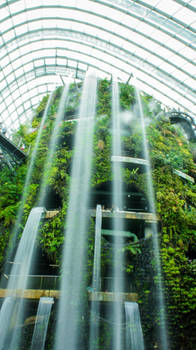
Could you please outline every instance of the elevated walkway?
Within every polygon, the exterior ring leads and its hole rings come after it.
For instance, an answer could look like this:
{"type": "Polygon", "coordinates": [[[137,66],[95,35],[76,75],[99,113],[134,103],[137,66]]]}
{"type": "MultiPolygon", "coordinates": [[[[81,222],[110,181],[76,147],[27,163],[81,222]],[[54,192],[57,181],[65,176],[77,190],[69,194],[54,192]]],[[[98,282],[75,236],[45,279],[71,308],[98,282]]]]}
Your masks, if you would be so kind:
{"type": "Polygon", "coordinates": [[[26,159],[26,154],[21,150],[13,143],[8,139],[0,132],[0,149],[2,150],[3,156],[4,158],[5,156],[5,163],[7,159],[9,163],[12,166],[17,163],[21,163],[25,161],[26,159]]]}
{"type": "Polygon", "coordinates": [[[139,166],[143,165],[145,166],[149,166],[149,162],[145,159],[139,158],[130,157],[126,156],[112,156],[111,159],[112,163],[113,162],[130,163],[131,164],[139,166]]]}
{"type": "MultiPolygon", "coordinates": [[[[90,301],[111,302],[119,302],[130,301],[135,302],[139,299],[137,293],[127,293],[99,292],[94,292],[88,291],[88,298],[90,301]]],[[[23,290],[17,290],[14,295],[15,297],[33,300],[41,299],[39,298],[43,297],[50,297],[57,298],[57,300],[60,296],[60,291],[58,290],[49,290],[31,289],[30,289],[23,290]]],[[[12,296],[12,294],[11,290],[10,292],[6,289],[0,289],[0,298],[4,298],[8,296],[8,295],[12,296]]]]}
{"type": "MultiPolygon", "coordinates": [[[[159,219],[157,215],[152,213],[146,212],[137,212],[127,211],[123,211],[113,210],[115,211],[110,210],[106,210],[102,209],[102,218],[113,218],[111,217],[126,219],[138,220],[142,220],[146,222],[155,222],[159,221],[159,219]]],[[[96,217],[96,210],[91,208],[90,213],[92,217],[96,217]]]]}
{"type": "MultiPolygon", "coordinates": [[[[105,218],[110,218],[114,217],[127,219],[138,220],[142,220],[146,222],[155,222],[159,221],[159,217],[155,214],[147,212],[140,212],[128,211],[112,210],[106,209],[102,209],[102,217],[105,218]]],[[[47,211],[46,214],[45,218],[48,219],[55,217],[59,212],[58,210],[49,210],[51,211],[47,211]]],[[[96,209],[90,209],[90,213],[91,217],[96,217],[96,209]]]]}
{"type": "Polygon", "coordinates": [[[193,183],[195,182],[194,178],[179,170],[175,169],[174,168],[173,172],[180,177],[193,183]]]}
{"type": "Polygon", "coordinates": [[[171,124],[180,123],[182,124],[182,126],[189,137],[189,140],[194,141],[196,141],[196,123],[193,117],[188,114],[187,113],[174,110],[167,113],[165,115],[169,117],[171,124]]]}

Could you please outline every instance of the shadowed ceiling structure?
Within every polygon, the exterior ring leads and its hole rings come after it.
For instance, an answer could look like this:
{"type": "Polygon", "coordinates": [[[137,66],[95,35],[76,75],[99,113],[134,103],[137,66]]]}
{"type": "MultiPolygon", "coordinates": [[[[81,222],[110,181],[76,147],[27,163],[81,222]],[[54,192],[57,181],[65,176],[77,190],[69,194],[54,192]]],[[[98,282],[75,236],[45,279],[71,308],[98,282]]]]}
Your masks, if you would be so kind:
{"type": "Polygon", "coordinates": [[[0,5],[0,122],[6,127],[9,134],[20,125],[31,119],[33,111],[38,105],[44,95],[53,91],[55,87],[63,84],[68,77],[75,79],[83,79],[86,71],[91,67],[95,70],[100,78],[109,78],[113,75],[122,82],[136,84],[140,89],[153,96],[167,107],[176,109],[194,116],[196,112],[195,103],[195,70],[196,13],[195,0],[145,0],[72,0],[66,1],[56,0],[1,0],[0,5]]]}

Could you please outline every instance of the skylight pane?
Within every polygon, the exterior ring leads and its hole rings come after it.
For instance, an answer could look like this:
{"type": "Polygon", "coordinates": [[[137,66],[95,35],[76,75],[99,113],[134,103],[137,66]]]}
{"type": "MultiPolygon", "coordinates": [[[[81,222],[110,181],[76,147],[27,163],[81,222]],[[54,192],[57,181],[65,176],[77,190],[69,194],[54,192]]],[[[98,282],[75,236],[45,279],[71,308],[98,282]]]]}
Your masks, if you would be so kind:
{"type": "Polygon", "coordinates": [[[170,15],[175,15],[176,18],[176,14],[175,13],[179,11],[180,9],[181,11],[182,6],[174,1],[172,0],[167,0],[167,3],[164,3],[166,2],[162,0],[162,1],[157,2],[156,7],[157,8],[162,11],[165,12],[170,15]]]}
{"type": "Polygon", "coordinates": [[[15,108],[13,104],[12,103],[9,107],[9,112],[12,113],[14,112],[15,108]]]}
{"type": "Polygon", "coordinates": [[[183,22],[188,24],[192,23],[195,19],[195,13],[187,8],[185,7],[181,7],[181,10],[175,13],[175,18],[177,18],[177,19],[182,21],[183,22]]]}
{"type": "Polygon", "coordinates": [[[23,106],[21,106],[17,108],[17,112],[19,115],[24,111],[23,106]]]}
{"type": "Polygon", "coordinates": [[[9,8],[12,13],[13,13],[23,10],[25,5],[24,6],[24,1],[17,1],[15,2],[14,2],[10,4],[9,3],[9,8]]]}
{"type": "MultiPolygon", "coordinates": [[[[195,40],[194,34],[189,30],[187,25],[194,24],[195,18],[191,10],[178,1],[167,0],[167,6],[164,0],[146,0],[142,2],[123,0],[109,0],[102,2],[71,0],[66,2],[51,0],[42,0],[41,5],[30,0],[2,2],[6,6],[1,8],[0,17],[8,19],[0,24],[0,30],[5,33],[0,38],[1,49],[0,54],[1,66],[3,70],[0,74],[0,87],[1,91],[0,100],[13,101],[12,105],[16,104],[18,98],[21,104],[25,95],[25,111],[28,107],[26,100],[33,98],[28,90],[32,90],[34,94],[40,97],[32,103],[38,103],[42,95],[49,89],[54,89],[55,84],[62,85],[61,81],[56,73],[66,75],[71,74],[74,78],[78,67],[77,73],[82,79],[84,75],[81,71],[92,65],[99,72],[99,76],[104,77],[113,73],[126,81],[131,73],[138,73],[141,80],[145,81],[145,89],[153,92],[163,100],[177,105],[177,101],[186,108],[193,108],[193,104],[188,99],[194,100],[193,92],[189,87],[195,88],[194,82],[195,68],[191,61],[195,61],[195,51],[188,45],[195,40]],[[177,23],[178,20],[185,23],[184,27],[177,23]],[[23,96],[19,97],[18,85],[23,96]],[[156,7],[151,10],[146,4],[156,7]],[[65,7],[57,8],[58,4],[65,7]],[[185,94],[182,99],[180,93],[185,94]],[[182,81],[187,86],[183,87],[182,81]],[[11,10],[11,17],[8,16],[11,10]],[[29,19],[29,24],[25,23],[29,19]],[[152,83],[152,87],[147,86],[152,83]]],[[[31,111],[26,114],[22,111],[23,118],[30,118],[31,111]]],[[[194,1],[185,1],[194,7],[194,1]]],[[[6,116],[6,108],[4,108],[2,118],[6,116]]]]}
{"type": "Polygon", "coordinates": [[[15,28],[16,35],[20,35],[26,32],[27,32],[27,27],[28,29],[27,24],[22,24],[24,25],[21,25],[15,28]]]}
{"type": "MultiPolygon", "coordinates": [[[[7,13],[6,17],[6,21],[5,19],[4,21],[0,23],[0,28],[2,33],[3,33],[10,29],[10,27],[11,29],[13,24],[12,21],[8,16],[8,13],[7,13]]],[[[0,11],[1,15],[0,19],[1,19],[5,18],[3,17],[2,8],[0,11]]]]}
{"type": "Polygon", "coordinates": [[[35,67],[44,65],[44,60],[42,59],[37,59],[39,60],[35,60],[34,63],[35,67]]]}
{"type": "Polygon", "coordinates": [[[8,9],[4,7],[5,8],[1,8],[1,19],[3,19],[3,20],[8,17],[9,13],[8,9]]]}
{"type": "Polygon", "coordinates": [[[25,102],[24,105],[25,109],[28,109],[30,107],[30,103],[29,100],[25,102]]]}
{"type": "Polygon", "coordinates": [[[22,76],[23,70],[21,67],[19,68],[16,70],[15,69],[15,73],[16,77],[19,77],[21,74],[22,76]]]}

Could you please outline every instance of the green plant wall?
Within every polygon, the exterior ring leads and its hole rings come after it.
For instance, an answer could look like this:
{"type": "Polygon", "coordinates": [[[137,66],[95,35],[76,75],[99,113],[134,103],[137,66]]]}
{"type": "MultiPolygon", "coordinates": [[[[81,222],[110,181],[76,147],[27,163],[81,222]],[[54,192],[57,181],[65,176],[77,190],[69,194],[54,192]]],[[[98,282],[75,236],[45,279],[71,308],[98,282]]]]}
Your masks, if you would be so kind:
{"type": "MultiPolygon", "coordinates": [[[[160,248],[168,317],[168,321],[171,349],[179,349],[194,350],[196,341],[193,329],[196,325],[193,314],[196,306],[195,264],[196,244],[196,212],[195,207],[196,199],[195,184],[181,178],[173,172],[175,168],[195,178],[196,170],[190,144],[179,129],[174,126],[166,119],[159,103],[155,101],[149,96],[142,94],[142,100],[146,123],[146,129],[152,166],[152,173],[156,199],[156,207],[160,220],[160,248]]],[[[65,111],[65,119],[61,126],[60,142],[57,148],[51,171],[48,178],[48,188],[60,197],[59,212],[54,218],[45,221],[40,232],[38,244],[51,263],[59,265],[61,260],[61,254],[64,237],[64,221],[66,216],[69,191],[71,162],[74,153],[73,142],[76,122],[71,120],[76,117],[81,93],[81,85],[71,84],[69,102],[65,111]]],[[[106,80],[101,80],[98,85],[98,93],[97,112],[94,139],[93,173],[91,183],[92,189],[96,186],[112,180],[111,161],[111,84],[106,80]]],[[[28,159],[27,164],[17,167],[12,175],[7,168],[0,169],[0,260],[2,271],[6,249],[19,205],[26,172],[29,163],[28,159]]],[[[145,253],[148,260],[149,274],[153,271],[153,259],[149,253],[151,246],[145,243],[135,249],[131,244],[126,247],[126,273],[131,276],[136,275],[135,286],[140,295],[140,303],[146,341],[150,343],[151,335],[154,326],[150,322],[150,301],[152,297],[153,290],[149,283],[142,280],[144,263],[141,263],[145,253]]],[[[24,224],[31,209],[36,203],[40,185],[40,176],[47,153],[49,141],[57,111],[61,91],[60,87],[56,92],[55,98],[43,131],[30,187],[24,209],[24,224]]],[[[123,147],[126,155],[133,157],[142,157],[142,137],[138,121],[134,120],[127,128],[128,132],[122,135],[123,147]]],[[[30,135],[26,127],[22,126],[14,138],[22,137],[26,150],[30,146],[32,151],[48,96],[46,96],[41,102],[35,113],[32,123],[34,130],[30,135]]],[[[124,183],[135,186],[146,194],[146,175],[137,168],[131,170],[125,167],[123,171],[124,183]]],[[[120,101],[122,112],[130,111],[135,114],[135,104],[134,87],[124,84],[120,84],[120,101]]],[[[94,221],[91,220],[88,237],[88,256],[87,279],[91,282],[94,245],[94,221]]],[[[102,251],[102,273],[110,264],[110,253],[106,250],[102,251]]]]}

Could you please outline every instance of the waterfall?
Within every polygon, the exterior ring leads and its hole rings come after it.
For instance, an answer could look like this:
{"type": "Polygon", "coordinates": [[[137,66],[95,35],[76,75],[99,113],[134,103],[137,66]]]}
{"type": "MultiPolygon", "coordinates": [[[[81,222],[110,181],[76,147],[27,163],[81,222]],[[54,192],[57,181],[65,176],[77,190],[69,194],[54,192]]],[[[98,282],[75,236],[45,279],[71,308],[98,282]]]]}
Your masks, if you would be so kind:
{"type": "Polygon", "coordinates": [[[36,238],[40,223],[42,217],[44,212],[44,208],[40,207],[32,209],[30,213],[27,221],[21,238],[18,247],[16,254],[8,283],[7,292],[8,300],[7,297],[4,301],[0,311],[0,322],[1,326],[0,331],[0,350],[15,350],[19,349],[20,335],[20,328],[18,331],[17,326],[21,326],[23,319],[23,309],[24,304],[23,295],[25,289],[27,288],[29,271],[32,263],[32,259],[34,254],[34,250],[36,238]],[[8,338],[12,317],[13,319],[13,313],[15,318],[15,327],[12,332],[8,340],[8,338]],[[19,296],[18,301],[16,306],[13,300],[17,295],[17,291],[19,292],[19,296]],[[9,340],[9,343],[6,342],[9,340]]]}
{"type": "MultiPolygon", "coordinates": [[[[122,185],[121,162],[112,162],[113,178],[112,199],[113,213],[114,211],[113,223],[113,229],[115,232],[122,231],[123,227],[122,220],[116,217],[115,216],[115,212],[123,209],[122,190],[122,185]]],[[[112,88],[112,156],[121,156],[121,135],[120,116],[119,95],[119,91],[118,82],[113,81],[112,88]]],[[[123,246],[123,239],[120,235],[114,235],[113,240],[113,275],[114,283],[113,288],[115,293],[123,292],[124,290],[123,260],[123,254],[122,250],[123,246]]],[[[123,312],[122,305],[120,302],[115,302],[113,305],[113,350],[122,350],[122,329],[121,325],[123,312]]]]}
{"type": "Polygon", "coordinates": [[[85,253],[87,241],[88,221],[89,216],[88,211],[88,206],[92,160],[93,139],[96,99],[97,79],[89,73],[87,73],[83,86],[80,108],[75,137],[74,154],[72,164],[71,181],[67,217],[65,227],[65,239],[63,255],[62,271],[61,294],[58,311],[58,316],[55,341],[55,350],[62,350],[66,349],[73,350],[79,349],[79,343],[81,335],[81,325],[84,318],[83,313],[84,309],[85,285],[85,253]]]}
{"type": "MultiPolygon", "coordinates": [[[[101,254],[101,235],[102,219],[102,215],[101,206],[97,204],[96,213],[95,238],[94,251],[93,277],[92,282],[92,287],[93,291],[97,292],[100,291],[100,282],[101,254]]],[[[98,343],[99,331],[99,320],[100,306],[99,301],[91,301],[90,320],[90,339],[89,344],[90,350],[93,350],[97,348],[96,344],[98,343]]]]}
{"type": "MultiPolygon", "coordinates": [[[[60,300],[59,298],[56,327],[54,338],[54,350],[77,350],[83,347],[82,330],[87,319],[87,286],[86,277],[88,233],[89,223],[89,201],[93,152],[93,142],[96,107],[97,78],[90,73],[87,73],[83,84],[82,93],[78,118],[73,121],[76,126],[70,182],[69,198],[64,229],[64,245],[62,255],[60,300]]],[[[99,321],[108,322],[110,349],[115,350],[144,350],[144,343],[139,312],[138,304],[134,302],[124,302],[118,300],[127,300],[125,293],[118,299],[118,294],[125,292],[124,262],[125,257],[124,246],[126,240],[121,233],[125,230],[128,224],[117,214],[124,209],[123,193],[122,162],[115,159],[122,156],[119,87],[117,82],[113,81],[112,88],[112,210],[106,210],[104,225],[111,230],[111,224],[113,233],[110,237],[109,245],[112,252],[112,263],[106,261],[106,270],[113,281],[112,292],[108,297],[108,291],[103,295],[109,298],[104,310],[100,305],[100,301],[91,300],[90,321],[89,350],[95,350],[99,347],[100,330],[103,324],[99,321]],[[126,338],[124,334],[124,304],[126,317],[126,338]],[[102,310],[107,317],[102,317],[102,310]]],[[[35,242],[41,219],[45,211],[44,206],[47,199],[48,180],[57,148],[60,140],[60,128],[63,120],[69,89],[69,83],[64,87],[61,97],[59,107],[50,139],[41,185],[38,201],[39,207],[32,209],[20,240],[7,286],[7,294],[0,311],[0,350],[19,350],[21,343],[21,333],[24,320],[24,291],[28,286],[28,276],[35,257],[35,242]]],[[[163,350],[169,350],[166,328],[166,322],[158,238],[158,230],[156,222],[152,222],[150,227],[152,231],[155,267],[155,275],[157,294],[158,315],[160,320],[160,342],[163,350]]],[[[37,312],[37,318],[32,339],[31,350],[39,349],[44,350],[48,325],[53,299],[41,297],[37,312]]],[[[101,205],[97,205],[96,212],[94,254],[92,285],[92,293],[100,292],[101,270],[101,246],[102,212],[101,205]]],[[[27,197],[27,191],[31,178],[44,123],[45,123],[54,94],[52,94],[49,98],[39,130],[27,175],[21,204],[14,231],[15,237],[22,220],[23,208],[27,197]]],[[[139,92],[136,91],[137,108],[141,121],[141,131],[143,135],[144,156],[146,163],[150,165],[145,129],[144,117],[139,92]]],[[[151,168],[147,164],[147,189],[150,212],[155,214],[155,207],[151,168]]],[[[97,293],[101,298],[103,293],[97,293]]]]}
{"type": "Polygon", "coordinates": [[[144,350],[144,345],[143,334],[141,324],[139,309],[138,304],[135,302],[125,302],[126,325],[126,350],[144,350]]]}
{"type": "MultiPolygon", "coordinates": [[[[165,303],[164,299],[162,278],[161,265],[159,248],[158,231],[157,223],[153,221],[151,225],[153,244],[153,251],[155,262],[155,267],[157,295],[157,303],[160,320],[160,324],[159,329],[161,345],[163,350],[169,350],[169,344],[167,334],[167,329],[165,309],[165,303]]],[[[143,143],[144,157],[148,162],[149,166],[147,168],[147,183],[148,199],[151,213],[156,213],[155,204],[155,199],[153,186],[152,179],[152,173],[150,164],[150,160],[147,140],[145,126],[144,116],[141,99],[140,95],[138,90],[136,88],[136,99],[138,107],[138,111],[141,122],[141,126],[143,137],[143,143]]]]}
{"type": "MultiPolygon", "coordinates": [[[[18,232],[18,228],[19,228],[21,224],[24,211],[24,206],[27,198],[29,185],[31,182],[32,175],[34,168],[36,158],[40,141],[41,139],[43,128],[47,119],[50,108],[54,98],[54,93],[52,93],[49,97],[44,112],[35,142],[35,145],[33,149],[30,161],[28,165],[28,168],[23,189],[23,193],[20,201],[20,205],[18,210],[17,215],[16,221],[12,232],[10,242],[11,240],[11,247],[9,247],[7,252],[6,261],[9,261],[13,253],[13,249],[15,246],[16,241],[18,232]]],[[[4,273],[8,274],[7,268],[5,268],[4,273]]]]}
{"type": "Polygon", "coordinates": [[[102,219],[102,215],[101,206],[99,205],[97,205],[96,211],[96,215],[95,234],[94,255],[93,272],[93,281],[92,286],[94,291],[100,291],[100,271],[101,265],[100,267],[101,251],[101,235],[102,219]]]}
{"type": "Polygon", "coordinates": [[[58,147],[59,140],[61,123],[63,120],[68,94],[70,82],[68,80],[68,83],[64,86],[61,97],[60,101],[59,106],[55,120],[52,133],[50,137],[50,141],[46,160],[44,167],[42,181],[41,179],[41,184],[38,202],[40,206],[46,205],[45,200],[46,202],[47,190],[48,178],[50,178],[50,173],[52,166],[52,164],[56,150],[57,145],[58,147]]]}
{"type": "Polygon", "coordinates": [[[31,346],[30,350],[44,350],[45,343],[48,325],[50,315],[52,306],[54,302],[53,299],[54,298],[42,297],[39,302],[36,319],[36,321],[33,334],[31,346]]]}

